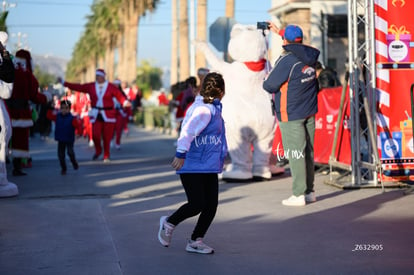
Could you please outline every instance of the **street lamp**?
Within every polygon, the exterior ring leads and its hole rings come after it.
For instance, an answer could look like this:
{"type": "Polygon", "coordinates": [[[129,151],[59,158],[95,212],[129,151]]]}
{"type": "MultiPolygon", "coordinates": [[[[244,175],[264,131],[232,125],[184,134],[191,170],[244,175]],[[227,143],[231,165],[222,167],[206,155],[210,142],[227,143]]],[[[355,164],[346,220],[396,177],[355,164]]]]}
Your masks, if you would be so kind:
{"type": "Polygon", "coordinates": [[[6,1],[2,1],[2,11],[4,12],[8,10],[9,8],[13,8],[17,6],[17,4],[15,3],[10,3],[6,1]]]}
{"type": "Polygon", "coordinates": [[[26,45],[26,49],[27,47],[27,39],[28,35],[25,33],[18,32],[17,34],[13,33],[11,35],[12,37],[16,37],[17,35],[17,43],[15,44],[16,46],[16,50],[18,50],[22,48],[23,48],[23,44],[22,39],[23,41],[23,38],[26,45]]]}

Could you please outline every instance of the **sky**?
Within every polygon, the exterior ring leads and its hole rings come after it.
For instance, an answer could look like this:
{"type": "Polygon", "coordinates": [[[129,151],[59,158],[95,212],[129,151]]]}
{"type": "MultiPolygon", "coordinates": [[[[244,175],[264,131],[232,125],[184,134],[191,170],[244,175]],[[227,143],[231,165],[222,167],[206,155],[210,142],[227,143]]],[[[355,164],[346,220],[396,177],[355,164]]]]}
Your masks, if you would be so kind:
{"type": "MultiPolygon", "coordinates": [[[[75,45],[83,33],[87,18],[91,13],[90,6],[94,0],[8,0],[6,7],[9,12],[7,23],[9,36],[8,49],[13,52],[19,43],[22,47],[26,47],[35,55],[51,56],[64,58],[69,60],[72,54],[75,45]]],[[[162,67],[168,67],[170,63],[171,25],[171,0],[161,0],[156,9],[153,13],[149,13],[141,19],[138,40],[138,63],[142,60],[149,60],[155,65],[162,67]]],[[[271,5],[271,0],[235,0],[235,20],[239,23],[256,25],[256,21],[265,21],[271,18],[268,12],[271,5]]],[[[218,17],[225,16],[225,0],[208,0],[207,23],[209,27],[218,17]]]]}

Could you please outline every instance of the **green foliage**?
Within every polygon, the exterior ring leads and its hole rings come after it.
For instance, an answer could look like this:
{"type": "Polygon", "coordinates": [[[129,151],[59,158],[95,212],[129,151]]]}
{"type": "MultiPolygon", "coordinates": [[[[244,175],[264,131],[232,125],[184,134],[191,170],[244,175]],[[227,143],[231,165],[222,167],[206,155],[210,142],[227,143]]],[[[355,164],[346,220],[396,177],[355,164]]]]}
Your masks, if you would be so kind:
{"type": "Polygon", "coordinates": [[[137,125],[141,125],[145,127],[146,128],[162,128],[166,129],[171,127],[169,120],[169,115],[168,106],[145,106],[142,110],[141,112],[137,112],[134,117],[134,121],[137,125]]]}
{"type": "Polygon", "coordinates": [[[8,32],[7,23],[6,25],[6,20],[8,15],[8,11],[3,11],[5,12],[0,12],[0,31],[8,32]]]}
{"type": "Polygon", "coordinates": [[[143,60],[137,69],[137,73],[136,82],[137,84],[143,92],[144,97],[151,94],[152,90],[159,90],[162,86],[162,76],[163,72],[161,68],[156,67],[152,65],[150,61],[146,60],[143,60]]]}
{"type": "Polygon", "coordinates": [[[34,74],[39,83],[39,86],[42,88],[48,86],[55,83],[57,78],[55,75],[42,71],[39,66],[35,66],[33,74],[34,74]]]}

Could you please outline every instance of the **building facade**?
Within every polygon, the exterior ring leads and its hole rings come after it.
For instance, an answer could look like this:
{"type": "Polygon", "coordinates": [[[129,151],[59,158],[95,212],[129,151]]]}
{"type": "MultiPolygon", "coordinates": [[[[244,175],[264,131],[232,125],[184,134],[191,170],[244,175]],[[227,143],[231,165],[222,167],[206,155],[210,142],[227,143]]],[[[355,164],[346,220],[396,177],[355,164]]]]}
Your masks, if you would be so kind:
{"type": "MultiPolygon", "coordinates": [[[[302,28],[304,36],[304,43],[308,44],[320,50],[321,52],[319,59],[321,63],[332,68],[337,71],[339,78],[343,83],[348,61],[348,34],[347,11],[347,0],[272,0],[272,6],[269,12],[273,21],[278,26],[282,28],[289,24],[293,24],[298,25],[302,28]]],[[[281,39],[273,35],[271,39],[270,55],[273,61],[279,56],[281,47],[281,39]]]]}

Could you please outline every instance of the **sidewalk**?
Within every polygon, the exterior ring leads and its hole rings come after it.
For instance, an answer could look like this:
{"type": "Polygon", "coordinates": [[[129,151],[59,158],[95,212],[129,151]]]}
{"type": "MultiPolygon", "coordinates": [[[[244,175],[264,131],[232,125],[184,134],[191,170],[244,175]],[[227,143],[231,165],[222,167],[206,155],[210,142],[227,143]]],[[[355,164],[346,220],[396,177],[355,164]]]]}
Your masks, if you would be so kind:
{"type": "Polygon", "coordinates": [[[0,275],[112,274],[116,275],[155,274],[372,274],[412,274],[414,267],[413,249],[414,245],[414,196],[404,194],[404,189],[386,189],[384,193],[379,189],[343,190],[323,183],[329,177],[318,173],[316,180],[317,202],[303,207],[284,207],[280,202],[291,194],[291,180],[288,173],[266,182],[250,183],[220,183],[220,200],[217,215],[204,241],[217,251],[212,255],[196,255],[185,252],[185,245],[195,222],[195,217],[179,225],[174,233],[170,248],[161,247],[157,239],[159,216],[170,214],[186,200],[179,179],[170,166],[174,151],[174,138],[131,126],[129,137],[124,137],[121,151],[112,150],[110,164],[91,160],[93,151],[82,138],[76,142],[75,150],[80,167],[77,171],[72,170],[69,161],[67,175],[61,176],[56,153],[56,143],[51,139],[44,141],[37,137],[30,141],[34,167],[25,170],[29,175],[25,177],[13,177],[9,172],[9,180],[19,185],[19,197],[0,199],[0,275]]]}

